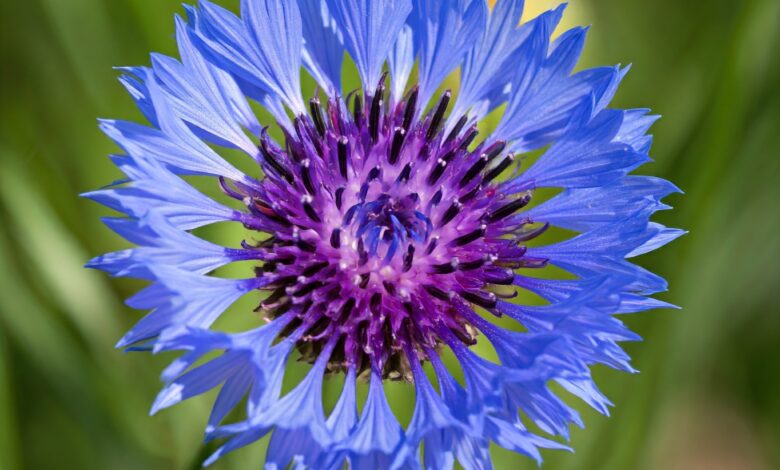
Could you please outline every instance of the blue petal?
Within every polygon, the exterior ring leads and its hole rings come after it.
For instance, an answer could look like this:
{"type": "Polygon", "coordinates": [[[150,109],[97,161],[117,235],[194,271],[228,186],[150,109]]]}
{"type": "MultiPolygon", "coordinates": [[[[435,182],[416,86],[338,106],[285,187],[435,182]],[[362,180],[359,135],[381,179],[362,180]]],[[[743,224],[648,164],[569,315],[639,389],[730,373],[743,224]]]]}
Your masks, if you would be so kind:
{"type": "Polygon", "coordinates": [[[306,112],[300,94],[300,74],[303,39],[300,13],[296,2],[279,2],[275,0],[241,0],[241,13],[251,40],[251,46],[258,60],[254,64],[260,74],[256,76],[265,86],[279,96],[298,115],[306,112]]]}
{"type": "Polygon", "coordinates": [[[519,123],[520,111],[524,105],[534,94],[531,85],[538,74],[546,58],[551,34],[562,16],[564,5],[542,14],[522,26],[523,34],[527,35],[517,53],[514,69],[508,69],[511,76],[511,93],[503,118],[492,135],[497,139],[502,139],[510,141],[518,138],[517,133],[514,129],[519,123]]]}
{"type": "Polygon", "coordinates": [[[512,422],[492,417],[487,420],[487,425],[486,434],[498,445],[504,448],[527,456],[534,459],[539,464],[541,464],[542,458],[538,449],[539,447],[561,449],[568,449],[567,447],[535,435],[524,428],[519,420],[512,422]]]}
{"type": "MultiPolygon", "coordinates": [[[[560,137],[571,127],[583,126],[589,119],[604,110],[611,100],[628,68],[614,67],[601,67],[585,70],[563,79],[543,81],[541,90],[529,96],[522,106],[514,111],[515,120],[509,130],[515,133],[515,140],[509,148],[515,152],[524,152],[540,148],[560,137]]],[[[541,80],[541,72],[535,80],[541,80]]],[[[639,153],[644,150],[636,149],[639,153]]]]}
{"type": "Polygon", "coordinates": [[[624,221],[602,226],[567,240],[555,244],[529,248],[527,254],[532,257],[549,259],[551,263],[582,277],[597,276],[602,276],[607,274],[632,276],[639,275],[639,270],[632,274],[625,273],[626,266],[620,262],[633,250],[641,246],[653,237],[658,231],[648,227],[646,214],[638,214],[624,221]]]}
{"type": "Polygon", "coordinates": [[[288,132],[294,132],[294,127],[289,117],[282,101],[275,95],[237,76],[235,79],[240,89],[247,97],[256,101],[262,105],[275,118],[277,123],[288,132]]]}
{"type": "Polygon", "coordinates": [[[592,69],[583,71],[576,75],[587,75],[591,72],[595,72],[598,74],[600,69],[612,69],[613,73],[608,81],[604,82],[598,87],[594,88],[594,94],[597,98],[594,108],[594,114],[595,114],[605,109],[611,101],[617,91],[618,87],[622,80],[629,71],[631,67],[630,65],[622,68],[618,65],[614,67],[605,67],[592,69]]]}
{"type": "Polygon", "coordinates": [[[248,34],[244,25],[241,20],[230,12],[206,0],[201,0],[199,9],[191,7],[187,8],[189,25],[194,32],[197,39],[196,45],[209,60],[220,68],[232,73],[237,84],[242,92],[247,96],[261,103],[274,117],[280,124],[291,130],[291,125],[280,96],[254,78],[254,63],[243,55],[251,52],[251,48],[247,41],[248,34]],[[245,52],[243,48],[249,48],[250,52],[245,52]]]}
{"type": "Polygon", "coordinates": [[[353,468],[388,468],[393,459],[393,454],[397,449],[403,438],[403,430],[391,410],[384,393],[381,376],[374,370],[371,375],[368,397],[358,422],[351,434],[345,441],[336,445],[334,449],[335,453],[332,457],[337,460],[341,460],[340,456],[345,456],[353,468]]]}
{"type": "Polygon", "coordinates": [[[251,388],[261,383],[260,376],[255,369],[248,369],[246,370],[239,370],[235,372],[228,377],[216,398],[214,405],[209,417],[206,432],[216,427],[229,413],[235,409],[251,388]]]}
{"type": "MultiPolygon", "coordinates": [[[[450,470],[454,468],[455,458],[455,446],[454,442],[455,438],[454,433],[442,430],[438,432],[431,433],[425,441],[424,454],[424,468],[427,470],[450,470]]],[[[475,468],[472,465],[465,468],[475,468]]]]}
{"type": "Polygon", "coordinates": [[[543,87],[556,81],[561,82],[565,82],[574,68],[579,58],[583,48],[588,27],[575,27],[563,33],[555,40],[550,49],[548,56],[545,60],[538,74],[534,79],[535,84],[535,88],[543,87]]]}
{"type": "MultiPolygon", "coordinates": [[[[499,301],[498,310],[517,320],[532,332],[549,332],[566,335],[573,349],[571,353],[563,351],[559,357],[573,365],[581,361],[587,364],[599,363],[630,372],[634,371],[629,362],[630,358],[614,343],[618,341],[635,341],[641,339],[610,314],[618,312],[624,308],[622,295],[614,293],[620,292],[621,285],[611,278],[602,276],[602,281],[590,288],[579,291],[564,301],[546,306],[523,306],[499,301]]],[[[562,373],[561,379],[572,380],[578,384],[572,392],[582,394],[582,398],[602,412],[605,400],[597,400],[592,388],[586,387],[584,381],[590,380],[588,369],[575,365],[573,371],[562,373]]],[[[629,284],[624,284],[622,288],[628,288],[629,284]]]]}
{"type": "Polygon", "coordinates": [[[391,92],[392,100],[395,104],[401,100],[410,74],[413,68],[415,59],[412,28],[405,24],[398,34],[397,40],[388,57],[388,65],[391,75],[391,92]]]}
{"type": "Polygon", "coordinates": [[[489,450],[489,441],[486,439],[477,439],[464,435],[459,435],[454,441],[454,449],[457,459],[461,464],[463,468],[478,470],[492,470],[493,468],[491,456],[489,450]]]}
{"type": "Polygon", "coordinates": [[[412,8],[411,0],[327,0],[330,10],[339,25],[343,35],[345,47],[356,64],[365,89],[373,93],[373,89],[377,86],[384,62],[388,55],[412,8]]]}
{"type": "Polygon", "coordinates": [[[521,45],[528,35],[529,27],[518,28],[523,10],[523,0],[506,0],[497,3],[488,16],[487,25],[473,49],[469,51],[463,61],[461,83],[457,99],[451,115],[457,118],[475,107],[469,118],[478,120],[503,101],[496,98],[502,94],[504,89],[511,81],[511,74],[507,73],[521,58],[521,45]]]}
{"type": "Polygon", "coordinates": [[[585,426],[578,412],[566,404],[543,384],[519,383],[521,384],[508,384],[506,388],[506,395],[514,407],[518,408],[543,431],[548,434],[562,436],[567,439],[569,435],[569,425],[574,424],[580,427],[585,426]]]}
{"type": "MultiPolygon", "coordinates": [[[[530,291],[538,295],[545,300],[552,302],[560,302],[578,293],[580,293],[590,285],[595,279],[585,280],[587,281],[577,280],[567,280],[538,278],[519,275],[515,276],[514,284],[522,288],[530,291]]],[[[600,283],[600,279],[596,280],[600,283]]]]}
{"type": "MultiPolygon", "coordinates": [[[[249,419],[239,423],[222,426],[217,428],[207,429],[207,441],[215,438],[230,437],[228,441],[216,451],[204,462],[204,466],[210,465],[227,453],[252,443],[272,431],[273,425],[269,425],[266,420],[257,419],[265,413],[277,406],[284,373],[284,366],[295,341],[285,340],[278,346],[268,349],[269,345],[267,341],[259,345],[253,345],[253,362],[262,372],[263,382],[254,386],[249,390],[248,407],[247,412],[249,419]]],[[[282,410],[282,412],[293,413],[296,409],[282,410]]],[[[294,431],[292,435],[301,435],[294,431]]],[[[276,457],[281,458],[282,454],[276,457]]]]}
{"type": "Polygon", "coordinates": [[[303,62],[307,69],[319,84],[332,98],[340,93],[340,82],[342,64],[344,52],[343,38],[336,24],[335,20],[329,12],[326,0],[297,0],[302,21],[302,30],[305,43],[303,51],[303,62]]]}
{"type": "Polygon", "coordinates": [[[620,306],[618,310],[619,313],[634,313],[654,309],[666,308],[679,309],[679,307],[664,301],[640,295],[630,294],[622,294],[620,306]]]}
{"type": "Polygon", "coordinates": [[[340,441],[348,437],[354,428],[358,420],[356,394],[356,373],[354,368],[349,368],[346,374],[344,384],[341,395],[336,405],[327,420],[327,424],[334,441],[340,441]]]}
{"type": "Polygon", "coordinates": [[[590,256],[599,255],[612,256],[616,258],[623,258],[634,249],[653,237],[657,231],[648,227],[647,214],[640,213],[618,222],[597,228],[556,244],[529,248],[528,254],[535,257],[550,258],[557,258],[564,254],[574,256],[568,260],[574,262],[577,255],[590,256]]]}
{"type": "Polygon", "coordinates": [[[414,33],[415,49],[420,58],[419,67],[419,109],[423,110],[429,99],[442,82],[461,62],[464,56],[474,43],[474,39],[480,37],[485,28],[488,14],[488,7],[485,0],[416,0],[414,11],[410,20],[414,33]]]}
{"type": "MultiPolygon", "coordinates": [[[[287,464],[292,460],[296,469],[301,468],[331,468],[335,470],[341,467],[339,462],[332,462],[330,467],[323,461],[329,456],[325,451],[329,446],[313,438],[312,434],[306,429],[287,430],[277,428],[272,436],[268,451],[267,464],[274,468],[280,469],[287,468],[287,464]]],[[[326,423],[330,443],[338,443],[347,438],[357,422],[357,404],[355,396],[355,368],[350,368],[347,372],[341,396],[326,423]]]]}
{"type": "MultiPolygon", "coordinates": [[[[206,0],[200,0],[200,14],[194,27],[202,46],[217,65],[231,72],[250,84],[259,88],[290,107],[296,116],[306,112],[300,93],[300,70],[303,41],[300,15],[296,2],[278,2],[266,0],[241,1],[243,21],[228,11],[206,0]]],[[[283,115],[274,114],[277,119],[283,120],[283,115]]]]}
{"type": "Polygon", "coordinates": [[[553,198],[518,215],[513,220],[519,222],[525,218],[538,222],[548,222],[556,226],[577,231],[585,231],[622,220],[636,213],[663,209],[667,207],[660,201],[666,196],[680,190],[671,183],[663,179],[645,176],[627,176],[606,187],[582,188],[568,189],[553,198]]]}
{"type": "Polygon", "coordinates": [[[247,137],[242,128],[248,129],[257,136],[260,131],[260,126],[239,87],[229,74],[208,63],[192,42],[193,33],[181,18],[177,17],[177,38],[181,59],[181,63],[172,58],[158,54],[152,54],[152,62],[155,75],[163,85],[174,114],[201,130],[208,139],[220,145],[236,147],[253,156],[258,152],[252,140],[247,137]]]}
{"type": "Polygon", "coordinates": [[[656,115],[649,115],[649,110],[645,109],[624,110],[624,117],[622,126],[615,138],[616,141],[622,142],[632,146],[638,152],[643,153],[647,153],[652,143],[652,136],[647,135],[647,130],[661,117],[656,115]]]}
{"type": "Polygon", "coordinates": [[[138,158],[156,159],[164,163],[181,174],[223,176],[238,181],[245,181],[250,182],[244,174],[226,162],[198,139],[182,122],[175,135],[171,136],[160,130],[140,125],[132,122],[112,120],[101,120],[100,125],[101,129],[131,156],[138,158]]]}
{"type": "Polygon", "coordinates": [[[324,372],[335,342],[332,338],[303,380],[293,389],[267,410],[252,418],[254,422],[261,422],[276,425],[277,428],[288,429],[304,428],[308,430],[310,435],[320,442],[325,443],[329,440],[324,412],[322,404],[322,384],[324,372]]]}
{"type": "Polygon", "coordinates": [[[231,250],[206,241],[174,227],[158,213],[151,212],[141,219],[105,219],[105,223],[113,230],[130,241],[142,246],[137,248],[103,255],[93,259],[86,266],[103,270],[114,276],[125,276],[153,280],[154,276],[145,266],[159,264],[173,266],[200,274],[204,274],[224,265],[240,259],[248,259],[252,254],[244,250],[231,250]]]}
{"type": "Polygon", "coordinates": [[[130,94],[139,109],[145,117],[153,126],[157,126],[157,120],[156,113],[147,88],[144,82],[144,78],[150,73],[148,67],[119,67],[116,69],[125,72],[119,79],[130,94]]]}
{"type": "MultiPolygon", "coordinates": [[[[592,292],[607,280],[609,276],[596,276],[580,280],[562,280],[534,278],[517,275],[514,284],[538,295],[549,302],[556,303],[580,296],[587,292],[592,292]]],[[[613,313],[631,313],[658,308],[679,308],[671,304],[631,292],[627,292],[627,285],[613,282],[612,294],[605,298],[606,311],[613,313]],[[615,297],[616,301],[606,300],[615,297]]]]}
{"type": "Polygon", "coordinates": [[[207,432],[215,427],[241,400],[251,389],[264,387],[264,371],[265,363],[262,356],[283,327],[289,323],[291,316],[282,316],[268,325],[248,332],[237,334],[226,334],[195,328],[179,326],[166,329],[154,343],[154,352],[183,350],[188,352],[176,360],[164,371],[162,379],[169,383],[160,394],[153,410],[156,411],[188,397],[201,393],[224,382],[208,421],[207,432]],[[183,374],[182,373],[205,355],[218,350],[226,351],[221,356],[183,374]]]}
{"type": "Polygon", "coordinates": [[[251,357],[250,352],[243,351],[238,353],[228,352],[186,373],[165,387],[159,394],[152,407],[151,414],[155,414],[160,410],[175,405],[181,401],[206,392],[235,376],[251,373],[247,365],[251,357]]]}
{"type": "Polygon", "coordinates": [[[145,81],[157,114],[160,130],[125,121],[105,120],[100,121],[100,128],[129,154],[137,158],[156,159],[182,174],[221,176],[251,184],[252,180],[227,162],[193,133],[179,117],[175,116],[168,99],[152,77],[146,76],[145,81]]]}
{"type": "Polygon", "coordinates": [[[494,138],[511,141],[510,150],[521,152],[537,149],[560,137],[574,116],[585,113],[596,114],[606,106],[625,72],[616,67],[612,68],[605,67],[587,70],[570,76],[571,71],[576,63],[584,43],[586,28],[574,28],[564,33],[557,39],[548,53],[549,36],[560,18],[563,6],[539,16],[522,27],[527,28],[533,25],[533,30],[521,48],[520,67],[512,84],[511,97],[501,122],[494,133],[494,138]],[[592,101],[591,108],[585,107],[592,101]]]}
{"type": "Polygon", "coordinates": [[[270,429],[254,428],[250,428],[243,432],[238,433],[235,437],[231,439],[225,444],[218,449],[204,461],[203,466],[206,467],[211,465],[221,458],[223,456],[233,451],[250,444],[260,439],[268,433],[270,429]]]}
{"type": "Polygon", "coordinates": [[[605,416],[609,416],[609,407],[614,405],[598,388],[592,379],[559,378],[555,381],[568,391],[581,399],[593,408],[605,416]]]}
{"type": "Polygon", "coordinates": [[[307,468],[312,468],[311,463],[317,461],[324,450],[324,448],[313,438],[308,430],[304,429],[296,429],[290,430],[276,428],[273,433],[270,440],[267,451],[264,470],[284,470],[290,468],[296,470],[307,468]]]}
{"type": "Polygon", "coordinates": [[[155,336],[167,327],[183,325],[199,328],[208,328],[221,314],[224,310],[241,297],[252,290],[262,286],[265,280],[261,278],[241,279],[226,279],[209,276],[203,276],[171,267],[148,266],[158,281],[126,301],[129,306],[140,309],[156,309],[139,321],[122,339],[116,347],[122,347],[155,336]]]}
{"type": "Polygon", "coordinates": [[[626,255],[628,257],[635,257],[655,250],[667,244],[688,232],[680,229],[669,228],[659,224],[650,222],[650,228],[656,231],[655,235],[640,246],[636,248],[626,255]]]}
{"type": "MultiPolygon", "coordinates": [[[[451,339],[445,339],[456,356],[463,371],[466,387],[466,409],[471,416],[480,418],[485,410],[496,410],[502,408],[502,403],[500,395],[501,385],[506,377],[504,368],[477,355],[461,343],[451,339]]],[[[470,425],[481,425],[481,422],[471,422],[470,425]]]]}
{"type": "Polygon", "coordinates": [[[601,113],[586,126],[574,130],[551,146],[534,165],[516,179],[505,184],[503,188],[507,192],[517,192],[538,187],[590,187],[603,186],[611,183],[649,160],[648,155],[636,153],[629,145],[611,142],[622,123],[622,112],[607,110],[601,113]]]}
{"type": "Polygon", "coordinates": [[[186,353],[174,360],[162,373],[161,379],[166,382],[171,382],[189,368],[202,356],[212,351],[232,348],[239,335],[233,335],[185,326],[175,326],[165,330],[152,344],[152,349],[154,353],[174,351],[186,351],[186,353]]]}
{"type": "Polygon", "coordinates": [[[513,98],[496,135],[501,138],[514,141],[509,148],[514,151],[523,152],[538,149],[560,137],[573,117],[584,111],[592,112],[592,108],[586,108],[591,99],[592,94],[596,101],[616,72],[614,68],[603,68],[579,73],[569,77],[567,68],[571,63],[567,60],[572,51],[579,52],[584,41],[585,29],[577,29],[569,31],[558,40],[565,41],[557,47],[549,58],[544,62],[525,93],[513,98]],[[557,57],[558,52],[566,57],[557,57]]]}
{"type": "Polygon", "coordinates": [[[81,195],[110,208],[139,219],[152,210],[161,214],[175,227],[186,230],[217,222],[239,220],[242,214],[218,203],[206,196],[153,160],[120,156],[115,156],[111,159],[127,175],[133,180],[127,186],[93,191],[81,195]]]}
{"type": "Polygon", "coordinates": [[[468,393],[454,378],[446,368],[436,352],[428,350],[428,355],[435,370],[442,396],[451,413],[467,426],[468,433],[458,426],[454,426],[431,433],[425,438],[424,450],[425,470],[444,469],[452,468],[455,458],[466,468],[485,469],[491,469],[492,465],[488,448],[489,442],[483,434],[483,426],[485,409],[470,408],[465,404],[469,401],[468,393]]]}
{"type": "MultiPolygon", "coordinates": [[[[177,35],[182,37],[178,40],[182,62],[190,71],[190,76],[204,88],[204,96],[212,101],[212,105],[219,112],[220,116],[226,123],[235,128],[236,123],[256,136],[260,135],[261,127],[256,116],[246,100],[245,96],[234,78],[228,73],[207,61],[202,52],[197,48],[195,32],[177,17],[177,35]]],[[[246,151],[250,154],[256,153],[256,151],[246,151]]],[[[245,137],[242,132],[238,137],[245,137]]],[[[239,147],[246,150],[245,146],[239,147]]]]}
{"type": "Polygon", "coordinates": [[[436,392],[426,376],[416,355],[416,351],[406,348],[406,353],[409,360],[414,378],[415,391],[416,395],[415,406],[411,421],[407,429],[404,450],[396,456],[396,462],[400,463],[409,459],[414,460],[419,452],[419,446],[421,441],[428,438],[430,434],[435,434],[450,427],[465,428],[463,424],[456,420],[443,400],[436,392]]]}
{"type": "MultiPolygon", "coordinates": [[[[250,422],[261,416],[277,403],[281,393],[285,372],[285,368],[289,355],[303,331],[300,326],[295,332],[266,351],[262,348],[255,352],[258,360],[264,362],[266,385],[264,389],[256,389],[249,395],[247,405],[247,412],[250,422]]],[[[289,314],[293,315],[302,313],[299,306],[290,310],[289,314]]]]}
{"type": "Polygon", "coordinates": [[[310,466],[317,458],[320,450],[329,445],[334,438],[327,428],[322,402],[322,386],[323,376],[332,351],[340,336],[334,334],[328,342],[312,368],[303,380],[291,391],[266,410],[250,418],[254,427],[276,426],[274,436],[281,432],[283,436],[299,438],[296,449],[292,449],[279,443],[278,439],[271,438],[276,444],[269,449],[269,459],[278,464],[280,468],[285,468],[290,461],[295,459],[298,464],[305,462],[310,466]]]}

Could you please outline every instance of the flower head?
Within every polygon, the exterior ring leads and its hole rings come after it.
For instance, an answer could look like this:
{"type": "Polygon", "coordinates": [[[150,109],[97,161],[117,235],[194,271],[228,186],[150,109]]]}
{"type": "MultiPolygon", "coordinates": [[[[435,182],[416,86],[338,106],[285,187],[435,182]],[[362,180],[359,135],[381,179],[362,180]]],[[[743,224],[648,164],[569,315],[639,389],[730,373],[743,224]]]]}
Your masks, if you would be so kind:
{"type": "Polygon", "coordinates": [[[146,279],[152,284],[128,300],[129,306],[150,311],[118,344],[134,350],[182,352],[162,375],[167,384],[154,403],[153,412],[221,386],[207,429],[207,437],[227,440],[207,462],[272,432],[267,467],[284,468],[291,463],[316,468],[340,468],[346,460],[355,468],[451,468],[456,459],[467,468],[488,468],[490,442],[540,460],[539,448],[565,447],[538,434],[567,437],[569,424],[582,424],[579,416],[547,387],[553,381],[605,414],[609,403],[592,381],[588,366],[598,363],[633,371],[618,342],[639,339],[612,315],[668,305],[647,296],[666,289],[664,280],[626,260],[669,242],[683,232],[648,221],[677,187],[664,180],[628,174],[649,160],[651,116],[645,111],[606,108],[627,68],[605,67],[572,73],[587,31],[578,27],[550,39],[564,8],[553,9],[521,25],[522,1],[501,1],[491,12],[484,1],[380,0],[242,0],[240,18],[205,0],[175,21],[181,59],[153,54],[151,67],[126,68],[122,81],[151,125],[105,120],[100,126],[125,152],[112,158],[128,178],[87,196],[127,215],[106,223],[138,247],[97,257],[88,265],[116,275],[146,279]],[[263,292],[256,329],[239,333],[220,332],[211,325],[240,297],[257,289],[263,292]],[[416,394],[412,421],[404,428],[393,415],[382,387],[386,379],[412,383],[416,394]],[[192,229],[222,221],[237,222],[247,230],[243,241],[228,249],[189,233],[192,229]],[[312,364],[309,373],[290,392],[282,393],[285,365],[292,355],[312,364]],[[338,373],[346,378],[336,408],[326,414],[322,402],[323,379],[338,373]],[[344,50],[355,61],[363,88],[341,94],[341,73],[344,50]],[[244,279],[227,279],[208,273],[237,261],[253,261],[257,268],[244,279]],[[233,204],[218,202],[190,185],[192,175],[209,176],[233,204]],[[214,149],[235,148],[254,160],[258,171],[242,172],[214,149]],[[275,141],[255,115],[248,98],[267,108],[284,137],[275,141]],[[495,132],[480,136],[477,123],[501,104],[507,104],[495,132]],[[299,88],[302,64],[321,88],[306,103],[299,88]],[[460,66],[460,92],[437,92],[443,79],[460,66]],[[490,343],[499,361],[486,360],[470,347],[483,340],[490,343]],[[359,413],[356,401],[357,382],[368,382],[368,398],[359,413]],[[464,377],[461,383],[440,354],[451,351],[464,377]],[[245,400],[245,419],[226,425],[225,417],[245,400]],[[555,226],[577,234],[553,243],[546,231],[555,226]],[[528,291],[545,301],[530,306],[510,299],[528,291]],[[518,331],[509,331],[488,318],[506,316],[516,321],[518,331]],[[549,264],[569,273],[567,279],[550,279],[549,264]],[[554,197],[538,197],[542,188],[563,188],[554,197]],[[435,385],[427,378],[426,363],[437,377],[435,385]],[[407,84],[416,61],[418,81],[407,84]]]}

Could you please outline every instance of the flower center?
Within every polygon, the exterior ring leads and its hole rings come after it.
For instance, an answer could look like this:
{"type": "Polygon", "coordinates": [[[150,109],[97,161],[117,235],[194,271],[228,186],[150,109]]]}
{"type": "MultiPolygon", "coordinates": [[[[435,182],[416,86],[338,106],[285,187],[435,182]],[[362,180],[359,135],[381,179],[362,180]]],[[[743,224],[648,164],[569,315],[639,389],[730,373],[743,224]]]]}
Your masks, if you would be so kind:
{"type": "Polygon", "coordinates": [[[385,262],[391,261],[401,247],[406,246],[410,240],[415,242],[422,243],[428,239],[432,229],[432,224],[429,218],[419,210],[420,196],[416,193],[411,193],[399,199],[383,192],[376,200],[354,205],[346,214],[345,221],[353,230],[354,235],[363,246],[367,256],[377,256],[380,251],[380,245],[384,245],[383,255],[385,262]]]}
{"type": "MultiPolygon", "coordinates": [[[[384,77],[373,95],[364,101],[356,94],[350,100],[332,99],[324,111],[316,97],[310,101],[310,116],[299,116],[285,133],[285,147],[279,147],[266,135],[261,136],[259,161],[266,174],[261,191],[241,187],[225,191],[245,201],[251,213],[246,227],[273,234],[257,248],[265,251],[266,263],[258,269],[258,275],[269,277],[268,294],[259,307],[270,319],[283,317],[289,322],[283,334],[295,340],[304,359],[313,362],[331,335],[338,333],[341,339],[330,359],[329,370],[342,370],[352,364],[362,371],[371,367],[383,371],[384,377],[411,379],[403,348],[416,348],[423,357],[451,340],[472,344],[477,340],[470,324],[474,305],[491,310],[497,305],[496,285],[512,285],[515,267],[534,267],[534,260],[524,259],[525,248],[506,236],[529,222],[512,215],[528,203],[531,195],[509,201],[498,193],[494,180],[514,163],[513,155],[504,155],[504,142],[485,142],[472,147],[478,132],[465,116],[448,126],[444,116],[451,97],[446,91],[428,114],[419,117],[416,89],[403,102],[384,104],[384,77]]],[[[544,228],[524,232],[524,241],[539,234],[544,228]]],[[[515,289],[505,289],[510,297],[515,289]]]]}

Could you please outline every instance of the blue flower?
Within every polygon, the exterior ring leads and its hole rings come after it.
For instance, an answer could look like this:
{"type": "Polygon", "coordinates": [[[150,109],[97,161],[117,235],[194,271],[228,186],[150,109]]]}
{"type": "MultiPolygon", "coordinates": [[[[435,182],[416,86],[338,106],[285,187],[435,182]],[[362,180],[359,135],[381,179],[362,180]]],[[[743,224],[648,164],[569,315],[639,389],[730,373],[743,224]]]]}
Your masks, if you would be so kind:
{"type": "Polygon", "coordinates": [[[551,39],[565,8],[559,7],[521,24],[522,0],[500,1],[492,11],[483,0],[241,0],[241,17],[205,0],[175,19],[180,59],[153,54],[150,67],[123,67],[121,79],[149,123],[103,120],[100,127],[123,151],[112,158],[126,178],[85,196],[124,214],[105,223],[137,247],[93,258],[87,266],[151,283],[126,303],[149,312],[117,344],[130,350],[181,353],[161,376],[166,385],[153,404],[152,413],[215,388],[220,388],[205,434],[224,443],[206,463],[272,433],[265,467],[360,468],[452,468],[455,460],[468,469],[489,468],[491,442],[541,462],[540,448],[564,449],[571,424],[583,426],[580,416],[550,389],[553,382],[605,415],[611,404],[592,381],[590,366],[600,364],[631,372],[630,359],[617,343],[640,339],[614,315],[672,306],[648,296],[666,290],[666,281],[628,260],[664,245],[684,233],[650,221],[653,212],[670,208],[661,199],[680,190],[666,180],[631,174],[649,160],[649,128],[656,119],[645,110],[616,110],[607,107],[628,68],[604,67],[573,72],[588,30],[576,27],[551,39]],[[262,291],[257,329],[240,333],[220,332],[212,325],[239,297],[262,291]],[[383,386],[384,380],[408,381],[416,396],[410,423],[404,427],[392,413],[383,386]],[[236,222],[246,229],[246,238],[228,249],[200,238],[189,231],[217,222],[236,222]],[[343,391],[334,409],[326,413],[321,397],[325,377],[343,373],[343,391]],[[284,394],[285,363],[292,356],[312,364],[307,376],[284,394]],[[341,95],[343,52],[354,60],[363,87],[341,95]],[[227,279],[211,274],[226,264],[248,261],[257,266],[242,279],[227,279]],[[284,139],[275,141],[255,115],[249,99],[268,109],[284,139]],[[209,177],[231,203],[217,201],[191,186],[191,176],[209,177]],[[224,147],[246,154],[257,167],[249,175],[219,154],[224,147]],[[501,105],[506,105],[494,133],[479,135],[476,124],[501,105]],[[319,91],[306,102],[299,87],[302,66],[319,85],[319,91]],[[435,95],[443,80],[460,67],[460,91],[435,95]],[[471,346],[488,341],[498,360],[486,360],[471,346]],[[489,318],[507,316],[518,324],[511,332],[489,318]],[[359,412],[356,399],[358,386],[367,386],[367,400],[359,412]],[[239,405],[246,411],[236,423],[224,420],[239,405]],[[541,300],[530,304],[513,300],[521,291],[541,300]],[[458,372],[440,356],[447,351],[456,359],[458,372]]]}

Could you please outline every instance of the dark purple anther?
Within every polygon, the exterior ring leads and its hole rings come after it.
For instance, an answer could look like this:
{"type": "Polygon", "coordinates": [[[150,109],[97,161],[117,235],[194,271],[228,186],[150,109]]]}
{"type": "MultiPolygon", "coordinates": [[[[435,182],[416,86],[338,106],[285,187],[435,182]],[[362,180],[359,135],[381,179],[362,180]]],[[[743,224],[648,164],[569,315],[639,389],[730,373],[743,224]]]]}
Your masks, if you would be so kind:
{"type": "Polygon", "coordinates": [[[492,161],[494,158],[502,153],[506,147],[506,143],[503,141],[497,141],[491,145],[483,151],[486,157],[488,162],[492,161]]]}
{"type": "Polygon", "coordinates": [[[463,204],[458,201],[454,201],[445,212],[442,217],[439,223],[439,227],[446,225],[455,218],[460,211],[463,206],[463,204]]]}
{"type": "Polygon", "coordinates": [[[518,210],[528,205],[531,199],[531,194],[528,193],[515,200],[487,214],[486,220],[489,222],[494,222],[502,219],[512,214],[518,210]]]}
{"type": "Polygon", "coordinates": [[[401,149],[403,145],[406,132],[403,128],[396,127],[394,133],[391,146],[389,155],[388,160],[391,165],[395,165],[399,158],[401,149]]]}
{"type": "Polygon", "coordinates": [[[510,155],[505,158],[494,168],[489,171],[484,177],[481,184],[485,185],[489,183],[498,176],[512,164],[514,160],[514,156],[510,154],[510,155]]]}
{"type": "Polygon", "coordinates": [[[361,96],[355,92],[355,96],[353,104],[353,117],[355,125],[361,125],[363,116],[363,104],[361,96]]]}
{"type": "Polygon", "coordinates": [[[431,200],[431,205],[434,206],[438,205],[441,201],[443,196],[443,192],[440,188],[434,195],[431,200]]]}
{"type": "Polygon", "coordinates": [[[459,185],[461,188],[468,184],[474,177],[481,173],[489,161],[486,154],[482,154],[478,160],[473,164],[460,180],[459,185]]]}
{"type": "Polygon", "coordinates": [[[369,118],[369,128],[372,142],[376,142],[378,138],[380,129],[380,121],[381,113],[384,103],[384,97],[385,87],[384,83],[387,75],[385,72],[380,80],[380,81],[372,100],[369,118]]]}
{"type": "Polygon", "coordinates": [[[450,295],[443,290],[433,285],[425,285],[424,287],[426,291],[434,297],[441,300],[448,301],[450,300],[450,295]]]}
{"type": "Polygon", "coordinates": [[[450,243],[453,246],[461,246],[466,245],[484,236],[486,229],[486,225],[483,225],[478,228],[466,234],[460,236],[452,240],[450,243]]]}
{"type": "Polygon", "coordinates": [[[461,262],[458,267],[459,270],[464,271],[468,271],[478,269],[484,265],[486,261],[484,257],[478,258],[472,261],[465,262],[461,262]]]}
{"type": "Polygon", "coordinates": [[[404,257],[403,264],[403,272],[406,272],[410,270],[414,259],[415,247],[414,245],[408,245],[407,252],[404,257]]]}
{"type": "Polygon", "coordinates": [[[458,136],[468,120],[468,115],[463,115],[457,122],[446,138],[444,142],[448,143],[454,140],[458,136]]]}
{"type": "Polygon", "coordinates": [[[337,148],[337,152],[339,171],[342,177],[346,179],[347,177],[347,169],[348,147],[349,140],[343,136],[338,139],[337,148]]]}
{"type": "Polygon", "coordinates": [[[331,234],[330,241],[330,245],[334,248],[340,248],[341,244],[341,229],[337,228],[334,228],[331,234]]]}
{"type": "Polygon", "coordinates": [[[310,170],[309,168],[310,164],[309,160],[304,160],[301,167],[301,177],[305,190],[311,195],[315,195],[315,188],[311,178],[310,170]]]}
{"type": "Polygon", "coordinates": [[[403,119],[403,129],[409,130],[416,111],[416,105],[419,93],[419,87],[415,86],[410,93],[409,97],[406,102],[403,119]]]}
{"type": "Polygon", "coordinates": [[[464,151],[468,149],[468,148],[477,136],[479,133],[476,126],[472,126],[466,133],[459,144],[459,148],[464,151]]]}
{"type": "Polygon", "coordinates": [[[446,263],[432,265],[431,267],[433,272],[437,274],[449,274],[454,272],[457,270],[459,263],[457,258],[453,258],[452,260],[446,263]]]}
{"type": "Polygon", "coordinates": [[[491,292],[477,291],[462,291],[461,296],[466,300],[483,308],[487,309],[491,309],[497,306],[497,298],[495,294],[491,292]]]}
{"type": "Polygon", "coordinates": [[[317,223],[319,223],[322,221],[320,217],[315,210],[309,201],[308,200],[303,202],[303,207],[306,214],[310,219],[317,223]]]}
{"type": "Polygon", "coordinates": [[[266,145],[261,141],[260,149],[263,156],[263,161],[269,165],[278,175],[285,179],[288,183],[292,183],[294,180],[292,173],[291,173],[277,161],[268,149],[266,145]]]}
{"type": "Polygon", "coordinates": [[[405,183],[409,178],[411,174],[411,171],[412,167],[411,163],[407,163],[402,170],[397,179],[398,183],[399,182],[405,183]]]}
{"type": "Polygon", "coordinates": [[[316,96],[309,100],[310,109],[310,113],[317,132],[320,137],[323,137],[325,133],[325,125],[322,112],[319,98],[316,96]]]}
{"type": "Polygon", "coordinates": [[[448,90],[443,93],[432,117],[425,137],[430,141],[437,134],[447,108],[451,98],[451,92],[448,90]]]}

